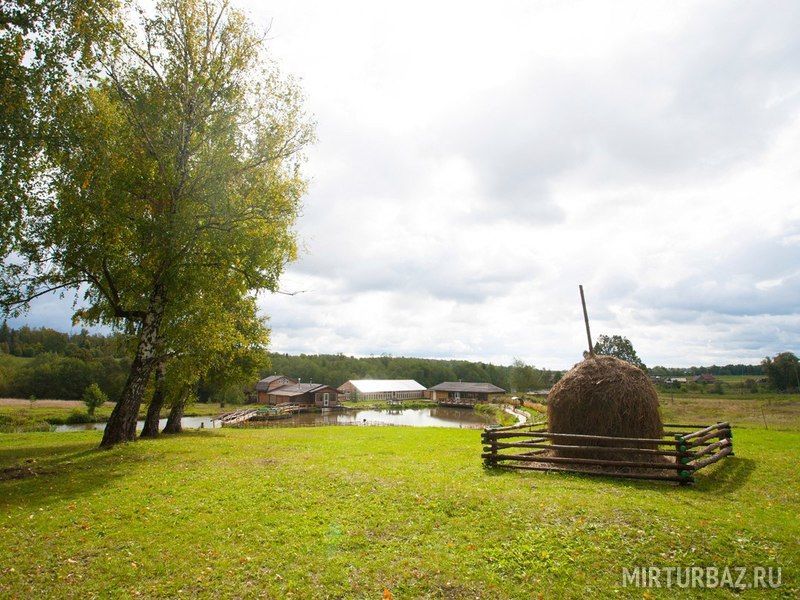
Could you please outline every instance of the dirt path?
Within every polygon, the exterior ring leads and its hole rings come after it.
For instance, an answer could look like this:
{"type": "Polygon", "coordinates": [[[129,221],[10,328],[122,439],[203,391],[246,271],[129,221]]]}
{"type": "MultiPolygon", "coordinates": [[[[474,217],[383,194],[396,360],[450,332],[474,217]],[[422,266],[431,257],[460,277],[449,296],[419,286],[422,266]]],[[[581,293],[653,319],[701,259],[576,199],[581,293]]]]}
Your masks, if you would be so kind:
{"type": "Polygon", "coordinates": [[[510,406],[506,406],[504,410],[509,414],[513,416],[517,419],[517,425],[523,424],[528,421],[528,414],[521,411],[519,411],[514,408],[510,406]]]}

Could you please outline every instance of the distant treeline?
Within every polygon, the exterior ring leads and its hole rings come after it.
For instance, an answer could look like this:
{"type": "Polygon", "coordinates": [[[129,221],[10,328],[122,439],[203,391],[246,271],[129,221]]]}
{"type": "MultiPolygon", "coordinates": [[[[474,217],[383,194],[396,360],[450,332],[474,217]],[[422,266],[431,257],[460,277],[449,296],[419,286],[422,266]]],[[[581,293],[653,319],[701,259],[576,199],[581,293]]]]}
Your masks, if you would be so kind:
{"type": "MultiPolygon", "coordinates": [[[[0,360],[0,396],[75,399],[80,398],[86,386],[96,382],[112,401],[116,399],[124,384],[130,359],[129,337],[121,334],[91,334],[84,330],[76,334],[63,333],[52,329],[23,327],[15,330],[4,323],[0,327],[0,354],[32,359],[12,362],[0,360]]],[[[464,381],[489,382],[510,391],[537,389],[550,386],[560,377],[561,372],[538,369],[518,361],[509,366],[461,360],[445,360],[384,356],[359,358],[342,355],[294,355],[270,353],[272,367],[261,376],[278,373],[300,379],[337,386],[350,379],[414,379],[428,387],[444,381],[464,381]]],[[[202,400],[207,394],[198,393],[202,400]]]]}
{"type": "Polygon", "coordinates": [[[272,369],[263,375],[281,374],[301,379],[305,382],[315,382],[338,386],[351,379],[413,379],[427,387],[446,381],[488,382],[507,390],[530,389],[549,386],[560,377],[560,372],[537,369],[519,362],[509,366],[502,366],[489,363],[465,361],[384,356],[360,358],[342,355],[294,355],[270,353],[272,369]]]}
{"type": "MultiPolygon", "coordinates": [[[[0,327],[0,396],[79,399],[88,384],[97,383],[110,399],[116,400],[124,384],[130,362],[130,342],[127,336],[117,333],[108,335],[91,334],[85,330],[75,334],[64,333],[52,329],[23,327],[14,330],[4,323],[0,327]],[[31,359],[27,360],[2,360],[2,354],[31,359]]],[[[337,354],[318,355],[270,353],[272,367],[263,376],[277,373],[301,379],[336,386],[350,379],[414,379],[426,387],[445,381],[459,381],[488,382],[513,392],[550,387],[563,372],[538,369],[519,360],[508,366],[479,362],[385,356],[359,358],[337,354]]],[[[704,374],[758,376],[767,375],[764,364],[752,365],[737,364],[721,366],[678,368],[652,367],[649,374],[666,377],[704,374]]],[[[786,388],[795,380],[787,377],[786,388]]]]}
{"type": "Polygon", "coordinates": [[[48,328],[32,328],[25,326],[18,329],[10,328],[4,321],[0,327],[0,353],[5,353],[20,357],[32,357],[47,353],[55,354],[87,360],[103,357],[126,358],[128,354],[127,336],[117,333],[108,335],[96,334],[90,334],[85,328],[76,334],[65,333],[48,328]]]}
{"type": "Polygon", "coordinates": [[[719,375],[760,376],[765,376],[765,370],[763,364],[752,365],[740,364],[729,364],[722,366],[713,365],[706,367],[670,368],[660,366],[656,366],[649,369],[649,374],[664,377],[686,376],[687,375],[692,376],[704,374],[719,375]]]}

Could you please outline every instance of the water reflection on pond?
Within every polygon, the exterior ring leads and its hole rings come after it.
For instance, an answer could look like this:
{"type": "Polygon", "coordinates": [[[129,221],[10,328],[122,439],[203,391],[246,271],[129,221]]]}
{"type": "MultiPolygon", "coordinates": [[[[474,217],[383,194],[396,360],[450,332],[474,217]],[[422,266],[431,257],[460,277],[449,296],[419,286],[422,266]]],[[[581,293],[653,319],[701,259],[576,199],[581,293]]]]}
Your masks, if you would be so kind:
{"type": "MultiPolygon", "coordinates": [[[[399,425],[421,427],[480,428],[492,423],[490,418],[467,408],[432,407],[430,408],[372,410],[336,410],[324,409],[320,412],[294,414],[290,418],[249,424],[251,426],[280,427],[330,425],[399,425]]],[[[182,422],[183,428],[218,428],[221,424],[210,416],[203,417],[183,417],[182,422]]],[[[92,430],[104,430],[106,423],[87,423],[89,424],[59,425],[53,429],[58,432],[92,430]]],[[[140,420],[137,424],[137,430],[141,430],[144,422],[140,420]]],[[[164,426],[166,419],[160,419],[160,427],[164,426]]]]}
{"type": "Polygon", "coordinates": [[[320,413],[303,413],[295,414],[290,418],[267,422],[266,426],[349,425],[399,425],[421,427],[482,428],[491,422],[483,415],[467,408],[432,407],[432,408],[372,410],[352,410],[344,411],[324,410],[320,413]]]}

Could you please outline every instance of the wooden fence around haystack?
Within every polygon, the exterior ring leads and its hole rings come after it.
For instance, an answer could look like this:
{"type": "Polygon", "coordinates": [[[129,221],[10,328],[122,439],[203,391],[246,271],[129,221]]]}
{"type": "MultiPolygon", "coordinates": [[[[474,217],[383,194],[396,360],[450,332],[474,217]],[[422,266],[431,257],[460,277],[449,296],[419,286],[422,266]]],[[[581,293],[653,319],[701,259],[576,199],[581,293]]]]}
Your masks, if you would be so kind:
{"type": "Polygon", "coordinates": [[[732,430],[728,422],[719,422],[711,425],[664,424],[665,436],[659,439],[614,437],[565,433],[549,433],[546,423],[541,423],[485,428],[482,434],[483,451],[481,455],[486,466],[494,468],[576,473],[638,479],[670,481],[685,485],[694,483],[695,472],[733,454],[732,430]],[[574,457],[563,454],[579,455],[574,457]]]}

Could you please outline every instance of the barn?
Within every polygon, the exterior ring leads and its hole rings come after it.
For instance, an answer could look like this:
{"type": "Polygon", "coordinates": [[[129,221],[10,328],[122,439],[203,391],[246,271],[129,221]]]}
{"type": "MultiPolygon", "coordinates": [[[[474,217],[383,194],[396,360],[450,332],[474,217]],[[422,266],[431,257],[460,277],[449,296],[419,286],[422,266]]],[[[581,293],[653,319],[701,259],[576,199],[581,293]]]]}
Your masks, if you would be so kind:
{"type": "Polygon", "coordinates": [[[493,402],[492,398],[505,393],[507,391],[490,383],[458,382],[444,382],[430,388],[431,395],[431,399],[437,402],[441,405],[458,406],[473,406],[479,403],[493,402]]]}
{"type": "Polygon", "coordinates": [[[397,379],[383,380],[372,379],[370,380],[350,380],[339,386],[338,390],[349,400],[397,400],[423,398],[427,389],[415,380],[401,380],[397,379]]]}

